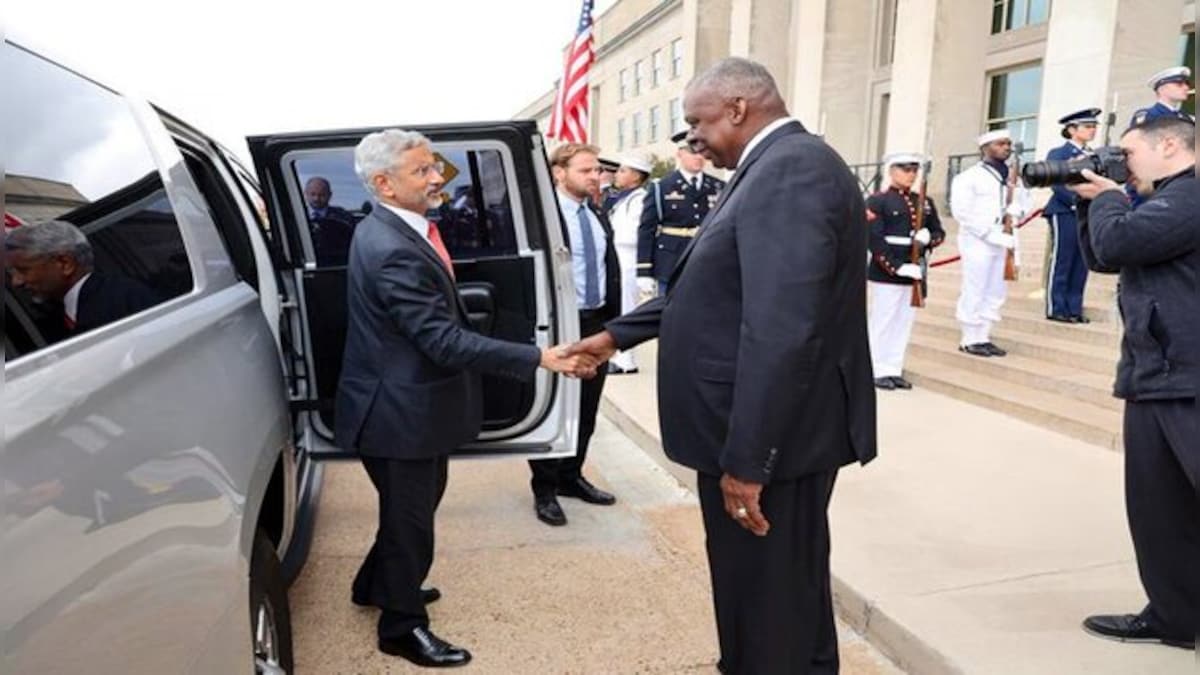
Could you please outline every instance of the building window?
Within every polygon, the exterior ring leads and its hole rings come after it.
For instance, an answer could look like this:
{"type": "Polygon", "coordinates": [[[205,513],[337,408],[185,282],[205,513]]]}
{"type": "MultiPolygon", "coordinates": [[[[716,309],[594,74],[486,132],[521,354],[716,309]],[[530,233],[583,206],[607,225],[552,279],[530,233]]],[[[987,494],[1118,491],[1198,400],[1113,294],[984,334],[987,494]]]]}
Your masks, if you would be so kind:
{"type": "MultiPolygon", "coordinates": [[[[1194,67],[1196,56],[1196,34],[1194,30],[1181,36],[1181,65],[1187,66],[1191,68],[1194,67]]],[[[1191,115],[1195,116],[1195,94],[1193,88],[1193,92],[1182,108],[1191,115]]]]}
{"type": "Polygon", "coordinates": [[[992,34],[996,34],[1047,22],[1049,17],[1051,0],[993,0],[992,34]]]}
{"type": "Polygon", "coordinates": [[[898,0],[881,0],[880,28],[877,61],[877,67],[883,67],[891,65],[894,60],[896,31],[898,14],[898,0]]]}
{"type": "Polygon", "coordinates": [[[658,106],[650,107],[649,115],[648,142],[652,143],[657,142],[658,138],[660,123],[660,110],[658,106]]]}
{"type": "Polygon", "coordinates": [[[623,118],[617,120],[617,147],[618,151],[624,150],[625,146],[625,119],[623,118]]]}
{"type": "Polygon", "coordinates": [[[675,98],[670,100],[669,104],[670,126],[669,128],[671,136],[683,130],[682,111],[681,99],[675,98]]]}
{"type": "Polygon", "coordinates": [[[640,60],[634,64],[633,73],[632,95],[635,97],[640,95],[642,86],[642,61],[640,60]]]}
{"type": "Polygon", "coordinates": [[[683,56],[682,41],[680,37],[671,42],[671,78],[674,79],[680,77],[683,71],[683,56]]]}
{"type": "Polygon", "coordinates": [[[1008,128],[1011,132],[1014,143],[1022,143],[1027,155],[1035,150],[1037,135],[1037,117],[1040,101],[1042,78],[1042,68],[1040,64],[1005,72],[992,74],[989,79],[989,93],[987,130],[1008,128]]]}
{"type": "Polygon", "coordinates": [[[619,71],[619,94],[618,96],[619,102],[624,102],[627,98],[629,81],[628,78],[628,72],[625,68],[619,71]]]}
{"type": "Polygon", "coordinates": [[[641,112],[634,112],[631,117],[632,135],[631,147],[638,147],[641,143],[641,112]]]}
{"type": "Polygon", "coordinates": [[[652,53],[651,74],[651,87],[653,88],[658,87],[662,80],[663,62],[661,50],[656,50],[652,53]]]}

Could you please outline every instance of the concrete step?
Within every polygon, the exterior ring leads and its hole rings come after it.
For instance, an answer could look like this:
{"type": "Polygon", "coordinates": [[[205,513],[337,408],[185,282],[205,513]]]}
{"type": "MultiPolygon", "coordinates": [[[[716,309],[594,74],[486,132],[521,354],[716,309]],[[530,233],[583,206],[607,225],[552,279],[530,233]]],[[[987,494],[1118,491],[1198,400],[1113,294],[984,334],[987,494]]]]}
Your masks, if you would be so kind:
{"type": "MultiPolygon", "coordinates": [[[[1002,322],[993,327],[993,341],[1014,355],[1024,356],[1075,368],[1102,375],[1113,375],[1119,354],[1115,347],[1087,344],[1076,341],[1026,333],[1009,327],[1002,322]]],[[[951,318],[932,314],[922,314],[914,325],[913,336],[921,336],[957,349],[961,333],[958,323],[951,318]]]]}
{"type": "MultiPolygon", "coordinates": [[[[1085,302],[1109,302],[1116,298],[1116,278],[1112,275],[1089,275],[1084,294],[1085,302]]],[[[1022,267],[1019,281],[1008,283],[1008,292],[1010,296],[1025,296],[1036,293],[1039,298],[1044,297],[1041,271],[1034,272],[1022,267]]],[[[962,272],[961,261],[947,265],[933,268],[929,277],[934,287],[950,287],[958,291],[962,282],[962,272]]]]}
{"type": "MultiPolygon", "coordinates": [[[[1047,320],[1041,312],[1032,312],[1008,307],[1007,302],[1002,311],[1003,324],[1014,331],[1101,346],[1106,346],[1117,350],[1120,340],[1120,327],[1116,324],[1106,321],[1093,320],[1091,324],[1065,324],[1047,320]]],[[[936,316],[953,319],[956,311],[956,298],[930,297],[920,315],[926,313],[936,316]]]]}
{"type": "Polygon", "coordinates": [[[969,356],[958,351],[955,345],[921,336],[915,336],[910,343],[908,353],[927,361],[939,364],[949,364],[962,370],[978,374],[969,384],[974,387],[987,389],[995,381],[1008,382],[1062,395],[1075,401],[1114,411],[1122,410],[1122,402],[1112,396],[1112,376],[1084,371],[1068,366],[1013,354],[1002,358],[985,358],[969,356]]]}
{"type": "Polygon", "coordinates": [[[910,379],[916,384],[946,395],[1024,420],[1042,427],[1112,450],[1121,451],[1122,415],[1120,411],[1087,403],[1063,394],[1017,383],[983,376],[959,359],[950,359],[940,355],[936,358],[914,353],[906,360],[910,379]]]}

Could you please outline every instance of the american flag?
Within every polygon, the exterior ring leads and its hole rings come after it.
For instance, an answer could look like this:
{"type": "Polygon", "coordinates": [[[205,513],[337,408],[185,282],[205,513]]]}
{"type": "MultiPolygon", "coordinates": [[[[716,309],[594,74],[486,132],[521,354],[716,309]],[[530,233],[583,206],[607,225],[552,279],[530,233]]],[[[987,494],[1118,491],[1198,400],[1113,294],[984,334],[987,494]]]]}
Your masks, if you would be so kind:
{"type": "Polygon", "coordinates": [[[547,136],[564,142],[587,143],[589,107],[588,100],[590,67],[594,59],[592,11],[594,0],[584,0],[576,35],[567,54],[563,74],[551,114],[547,136]]]}

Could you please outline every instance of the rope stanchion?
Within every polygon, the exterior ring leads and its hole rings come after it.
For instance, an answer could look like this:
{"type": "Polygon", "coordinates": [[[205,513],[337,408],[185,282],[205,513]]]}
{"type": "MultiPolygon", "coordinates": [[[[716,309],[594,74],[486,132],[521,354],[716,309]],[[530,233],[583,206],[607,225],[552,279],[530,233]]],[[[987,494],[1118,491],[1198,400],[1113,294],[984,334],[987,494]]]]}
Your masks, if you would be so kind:
{"type": "MultiPolygon", "coordinates": [[[[1039,208],[1030,213],[1015,226],[1015,229],[1020,229],[1033,220],[1040,218],[1044,210],[1039,208]]],[[[947,265],[959,261],[962,255],[954,255],[940,260],[930,262],[928,266],[931,268],[947,265]]]]}

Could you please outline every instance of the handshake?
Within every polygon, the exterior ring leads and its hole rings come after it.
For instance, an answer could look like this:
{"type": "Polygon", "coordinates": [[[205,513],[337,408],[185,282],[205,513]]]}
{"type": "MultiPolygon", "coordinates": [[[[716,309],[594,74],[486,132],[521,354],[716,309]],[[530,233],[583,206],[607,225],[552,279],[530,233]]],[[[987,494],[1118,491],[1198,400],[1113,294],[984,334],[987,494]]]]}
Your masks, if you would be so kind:
{"type": "Polygon", "coordinates": [[[599,333],[569,345],[560,345],[542,350],[540,366],[554,372],[577,378],[590,379],[596,376],[599,367],[603,366],[617,351],[615,340],[606,330],[599,333]]]}

